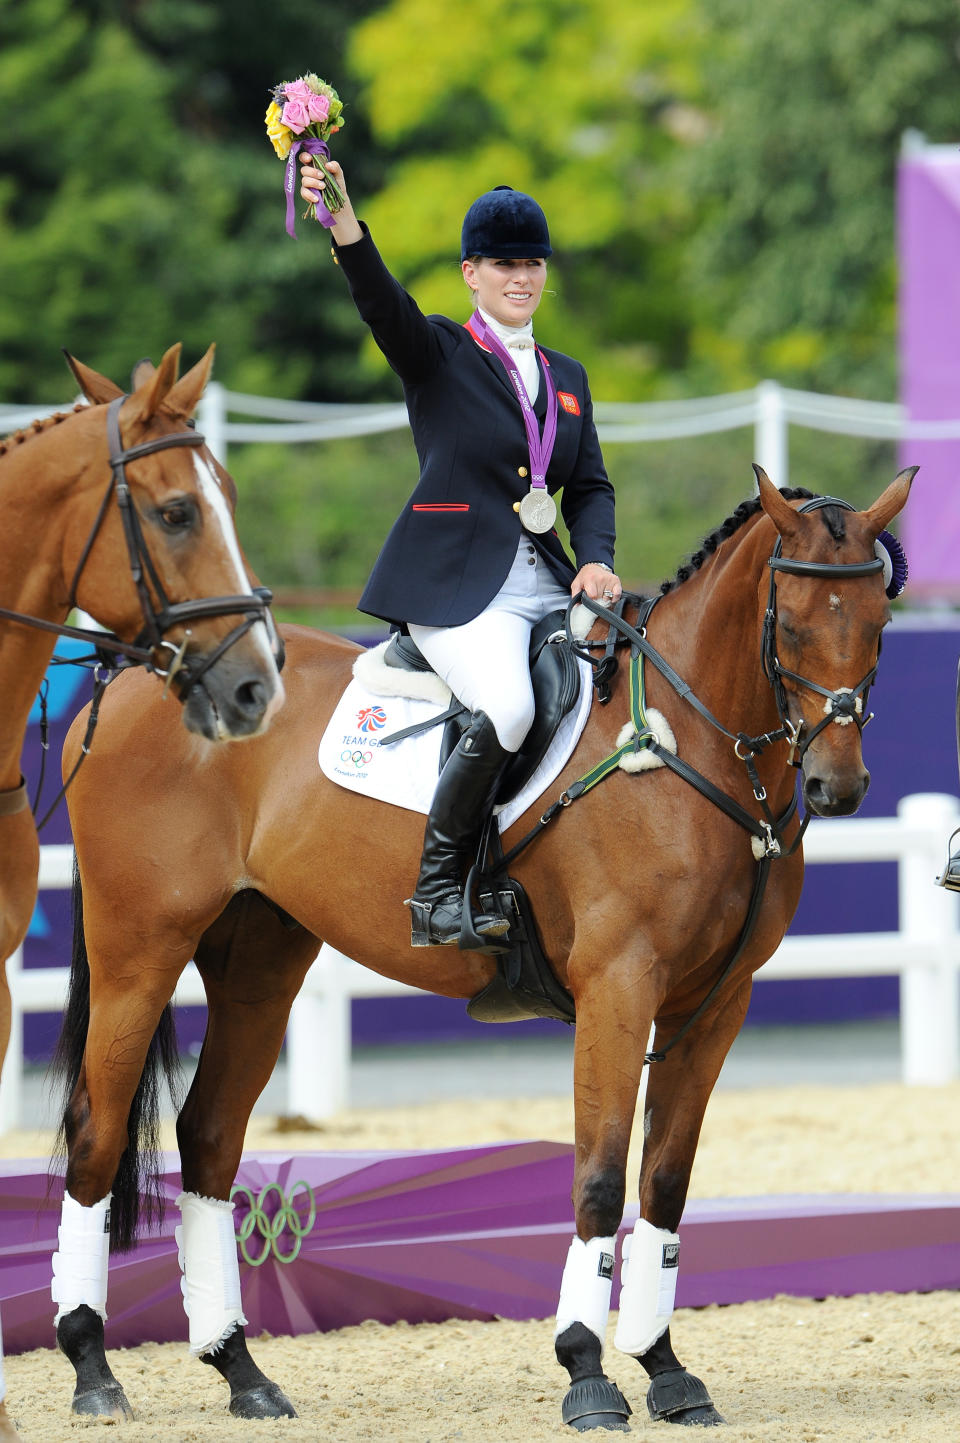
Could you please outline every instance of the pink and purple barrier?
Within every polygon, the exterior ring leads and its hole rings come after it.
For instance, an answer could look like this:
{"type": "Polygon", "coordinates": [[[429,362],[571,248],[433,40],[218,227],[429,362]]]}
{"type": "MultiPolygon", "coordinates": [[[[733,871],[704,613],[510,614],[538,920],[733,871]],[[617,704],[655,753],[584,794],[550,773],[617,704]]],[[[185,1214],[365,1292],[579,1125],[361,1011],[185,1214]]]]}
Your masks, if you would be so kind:
{"type": "MultiPolygon", "coordinates": [[[[573,1147],[549,1142],[527,1142],[438,1152],[250,1153],[241,1162],[236,1199],[244,1306],[253,1333],[293,1334],[330,1330],[372,1318],[384,1322],[551,1317],[555,1310],[561,1270],[573,1230],[571,1202],[573,1147]]],[[[873,1291],[910,1291],[960,1287],[960,1196],[836,1196],[690,1201],[682,1225],[683,1259],[677,1294],[678,1307],[741,1302],[787,1293],[815,1297],[873,1291]]],[[[0,1162],[0,1307],[8,1353],[53,1345],[50,1260],[56,1241],[62,1183],[39,1164],[0,1162]]],[[[108,1345],[186,1339],[174,1229],[178,1220],[179,1166],[175,1155],[165,1156],[163,1222],[130,1253],[110,1260],[108,1345]]],[[[637,1211],[633,1207],[623,1225],[631,1229],[637,1211]]]]}

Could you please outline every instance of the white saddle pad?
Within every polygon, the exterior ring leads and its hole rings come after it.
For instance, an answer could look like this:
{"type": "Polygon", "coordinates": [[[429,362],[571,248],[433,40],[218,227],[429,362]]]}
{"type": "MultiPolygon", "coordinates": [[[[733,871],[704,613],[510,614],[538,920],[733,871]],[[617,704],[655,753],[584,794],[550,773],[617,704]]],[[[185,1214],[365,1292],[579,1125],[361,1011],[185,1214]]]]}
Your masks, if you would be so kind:
{"type": "MultiPolygon", "coordinates": [[[[437,781],[443,726],[439,724],[428,731],[381,748],[380,739],[446,711],[445,702],[389,695],[374,691],[368,683],[354,676],[344,693],[321,739],[318,756],[320,769],[328,779],[348,789],[409,810],[428,814],[437,781]]],[[[581,679],[580,699],[562,723],[540,765],[520,794],[498,811],[500,828],[503,832],[550,786],[564,767],[578,741],[588,719],[592,698],[592,672],[587,663],[578,660],[581,679]]]]}

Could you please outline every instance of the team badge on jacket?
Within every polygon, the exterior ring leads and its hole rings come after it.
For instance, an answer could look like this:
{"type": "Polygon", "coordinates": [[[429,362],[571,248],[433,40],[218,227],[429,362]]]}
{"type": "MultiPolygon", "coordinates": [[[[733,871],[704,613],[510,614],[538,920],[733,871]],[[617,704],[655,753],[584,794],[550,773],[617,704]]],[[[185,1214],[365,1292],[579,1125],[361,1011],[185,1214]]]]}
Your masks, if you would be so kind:
{"type": "Polygon", "coordinates": [[[581,414],[579,401],[574,394],[558,391],[558,400],[563,409],[568,413],[575,416],[579,416],[581,414]]]}

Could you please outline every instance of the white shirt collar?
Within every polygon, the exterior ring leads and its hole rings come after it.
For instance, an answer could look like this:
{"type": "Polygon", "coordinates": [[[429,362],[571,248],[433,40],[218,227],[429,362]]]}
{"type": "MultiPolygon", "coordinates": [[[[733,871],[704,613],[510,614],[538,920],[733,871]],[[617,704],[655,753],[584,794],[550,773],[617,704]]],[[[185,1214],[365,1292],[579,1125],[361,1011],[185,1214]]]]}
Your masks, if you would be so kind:
{"type": "Polygon", "coordinates": [[[529,348],[533,343],[533,332],[532,319],[527,321],[523,326],[517,327],[508,326],[498,321],[483,309],[478,307],[479,314],[501,342],[506,346],[513,342],[520,340],[527,342],[529,348]]]}

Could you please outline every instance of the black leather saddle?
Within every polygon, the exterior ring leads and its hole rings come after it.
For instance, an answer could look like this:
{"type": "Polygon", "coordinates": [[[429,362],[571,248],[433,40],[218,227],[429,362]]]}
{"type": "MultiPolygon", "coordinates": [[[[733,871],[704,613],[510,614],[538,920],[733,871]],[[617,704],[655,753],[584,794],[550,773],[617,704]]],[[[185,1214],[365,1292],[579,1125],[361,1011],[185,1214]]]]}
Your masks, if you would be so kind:
{"type": "MultiPolygon", "coordinates": [[[[535,701],[535,719],[522,746],[507,766],[495,800],[499,806],[518,794],[542,761],[559,726],[578,701],[580,690],[580,674],[576,658],[566,639],[563,610],[547,614],[532,630],[530,648],[530,669],[535,701]]],[[[432,668],[409,636],[397,632],[384,653],[384,663],[400,669],[430,672],[432,668]]],[[[441,770],[470,722],[471,714],[464,706],[446,717],[439,764],[441,770]]]]}

